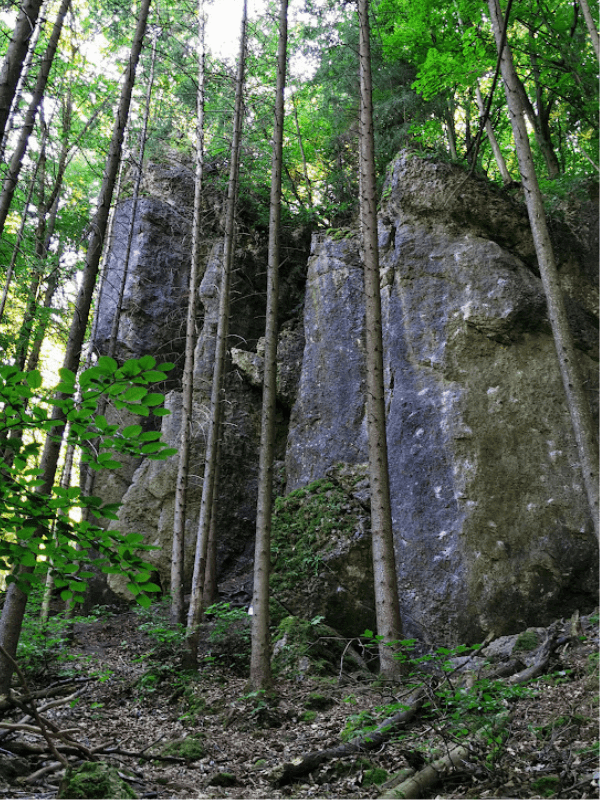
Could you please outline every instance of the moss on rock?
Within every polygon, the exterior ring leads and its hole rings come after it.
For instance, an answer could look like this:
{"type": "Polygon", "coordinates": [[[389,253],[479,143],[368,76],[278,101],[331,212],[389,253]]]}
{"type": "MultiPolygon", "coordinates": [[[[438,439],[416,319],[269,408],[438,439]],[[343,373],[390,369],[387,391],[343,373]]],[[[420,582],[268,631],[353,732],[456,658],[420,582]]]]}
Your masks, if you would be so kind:
{"type": "Polygon", "coordinates": [[[103,762],[87,762],[77,768],[69,767],[66,771],[57,796],[59,798],[68,798],[75,800],[89,798],[102,800],[104,798],[137,798],[136,794],[126,782],[118,776],[117,769],[103,762]]]}

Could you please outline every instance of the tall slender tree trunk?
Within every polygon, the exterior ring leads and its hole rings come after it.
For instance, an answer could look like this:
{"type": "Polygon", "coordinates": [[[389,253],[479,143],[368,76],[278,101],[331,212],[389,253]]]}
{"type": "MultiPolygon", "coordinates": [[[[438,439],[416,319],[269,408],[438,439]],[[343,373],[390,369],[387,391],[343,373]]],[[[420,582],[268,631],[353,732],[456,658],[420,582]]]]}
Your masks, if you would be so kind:
{"type": "Polygon", "coordinates": [[[243,2],[239,59],[236,80],[234,119],[226,211],[222,274],[220,282],[218,320],[208,428],[206,445],[204,478],[195,555],[191,597],[187,621],[187,660],[190,665],[196,665],[200,625],[202,613],[208,542],[215,491],[215,476],[218,457],[220,419],[229,322],[230,292],[233,252],[235,212],[239,175],[239,162],[241,137],[247,29],[247,0],[243,2]]]}
{"type": "MultiPolygon", "coordinates": [[[[495,135],[492,123],[489,118],[486,118],[485,125],[485,131],[504,184],[510,184],[512,179],[509,172],[502,152],[495,135]]],[[[482,117],[485,113],[485,106],[478,82],[476,84],[476,98],[479,111],[482,117]]]]}
{"type": "Polygon", "coordinates": [[[272,683],[269,625],[269,589],[271,538],[273,471],[275,438],[279,275],[279,244],[280,234],[283,136],[287,54],[287,24],[288,0],[280,0],[279,34],[271,183],[267,281],[267,295],[264,366],[256,534],[254,568],[252,632],[250,674],[250,684],[255,690],[268,689],[272,683]]]}
{"type": "Polygon", "coordinates": [[[600,61],[600,41],[597,27],[593,18],[588,0],[578,0],[580,6],[588,29],[594,50],[599,61],[600,61]]]}
{"type": "Polygon", "coordinates": [[[34,127],[38,110],[44,94],[59,41],[64,21],[72,0],[62,0],[42,62],[30,103],[26,112],[23,124],[20,131],[19,138],[11,158],[9,168],[0,197],[0,235],[2,234],[23,163],[24,156],[27,150],[29,139],[34,127]]]}
{"type": "Polygon", "coordinates": [[[46,20],[44,15],[46,14],[50,0],[43,0],[38,18],[29,40],[27,56],[24,61],[11,104],[11,108],[0,145],[0,162],[4,161],[5,150],[7,145],[8,139],[15,124],[15,120],[22,95],[23,89],[28,79],[36,48],[39,37],[45,25],[46,20]]]}
{"type": "Polygon", "coordinates": [[[308,172],[307,162],[304,149],[303,138],[301,132],[298,115],[297,106],[294,94],[292,92],[291,98],[297,135],[303,164],[303,171],[307,189],[309,207],[312,209],[314,205],[312,193],[312,184],[308,172]]]}
{"type": "MultiPolygon", "coordinates": [[[[526,127],[517,76],[508,42],[501,53],[501,67],[523,188],[544,290],[562,378],[580,459],[583,476],[595,529],[598,537],[598,484],[599,480],[597,444],[590,406],[586,396],[577,360],[577,355],[568,321],[543,205],[526,127]]],[[[502,14],[498,0],[488,0],[492,29],[499,50],[501,42],[504,25],[502,14]]]]}
{"type": "Polygon", "coordinates": [[[38,173],[43,161],[41,154],[45,148],[47,133],[46,129],[42,134],[40,141],[40,155],[36,161],[33,174],[31,178],[23,211],[21,216],[21,220],[10,262],[6,274],[2,297],[0,301],[0,322],[3,317],[13,276],[25,230],[29,210],[38,178],[38,173]]]}
{"type": "Polygon", "coordinates": [[[375,172],[370,43],[370,30],[368,12],[368,0],[358,0],[360,31],[359,57],[360,65],[360,217],[365,282],[366,316],[367,406],[367,427],[369,447],[369,469],[371,488],[371,522],[377,632],[382,638],[379,649],[381,673],[392,679],[399,674],[399,662],[394,659],[391,648],[385,644],[398,640],[401,635],[401,626],[393,538],[387,449],[384,386],[382,327],[377,224],[377,206],[375,172]]]}
{"type": "Polygon", "coordinates": [[[180,436],[178,469],[174,505],[174,520],[171,571],[171,623],[184,623],[184,595],[183,591],[185,519],[191,433],[190,429],[192,412],[194,353],[196,337],[196,324],[198,281],[200,266],[200,242],[202,231],[202,197],[204,162],[204,138],[205,36],[204,0],[198,0],[198,79],[197,103],[195,188],[192,233],[192,251],[188,293],[184,374],[182,384],[182,412],[180,436]]]}
{"type": "Polygon", "coordinates": [[[25,0],[21,5],[12,38],[5,57],[0,74],[0,140],[2,140],[9,117],[13,100],[25,58],[27,55],[30,38],[35,27],[39,12],[42,5],[42,0],[25,0]]]}
{"type": "MultiPolygon", "coordinates": [[[[146,29],[151,0],[142,0],[138,20],[114,125],[108,157],[87,252],[86,262],[66,347],[63,367],[77,373],[104,241],[113,192],[119,165],[124,132],[128,117],[136,71],[146,29]]],[[[26,606],[27,597],[19,588],[17,583],[12,583],[7,593],[0,623],[0,642],[11,657],[15,656],[26,606]]],[[[40,494],[50,496],[54,484],[62,438],[59,428],[53,435],[47,436],[40,466],[42,483],[38,488],[40,494]]],[[[13,664],[0,653],[0,695],[8,693],[13,670],[13,664]]],[[[64,421],[64,413],[56,405],[53,414],[53,419],[64,421]]]]}

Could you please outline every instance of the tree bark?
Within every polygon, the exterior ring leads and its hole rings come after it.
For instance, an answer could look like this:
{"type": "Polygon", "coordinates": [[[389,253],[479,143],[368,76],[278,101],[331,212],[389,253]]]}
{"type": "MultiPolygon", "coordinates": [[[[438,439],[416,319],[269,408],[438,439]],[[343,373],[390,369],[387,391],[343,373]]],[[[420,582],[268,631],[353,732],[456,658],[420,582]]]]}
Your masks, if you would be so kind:
{"type": "Polygon", "coordinates": [[[185,517],[189,463],[189,454],[191,434],[190,428],[192,415],[194,354],[197,305],[198,279],[200,268],[200,242],[202,230],[202,194],[204,163],[204,136],[205,38],[205,21],[203,0],[198,1],[198,26],[199,50],[196,134],[197,135],[194,207],[192,229],[192,246],[191,265],[188,289],[188,299],[186,329],[185,361],[182,385],[182,413],[180,433],[179,456],[174,505],[174,518],[171,572],[171,603],[170,618],[172,623],[184,623],[184,595],[183,590],[185,517]]]}
{"type": "Polygon", "coordinates": [[[63,23],[72,0],[62,0],[42,62],[30,103],[28,107],[15,149],[11,158],[9,168],[0,197],[0,235],[2,234],[23,163],[24,156],[27,150],[29,139],[34,127],[38,109],[44,94],[62,30],[63,23]]]}
{"type": "Polygon", "coordinates": [[[381,672],[387,677],[396,677],[399,673],[399,662],[393,658],[391,648],[385,644],[400,639],[401,627],[392,527],[386,432],[383,362],[383,351],[376,200],[370,52],[370,37],[368,13],[368,0],[358,0],[360,31],[360,206],[361,238],[364,266],[366,306],[367,417],[367,426],[369,446],[369,470],[371,486],[371,520],[377,630],[382,639],[379,649],[381,672]]]}
{"type": "Polygon", "coordinates": [[[597,27],[593,18],[588,0],[578,0],[580,6],[588,29],[594,50],[599,61],[600,61],[600,41],[597,27]]]}
{"type": "MultiPolygon", "coordinates": [[[[140,12],[113,130],[106,167],[98,201],[98,206],[87,251],[86,262],[66,347],[63,367],[73,372],[77,372],[98,270],[114,187],[119,165],[124,132],[128,117],[136,71],[146,29],[151,0],[142,0],[140,12]]],[[[7,594],[0,623],[0,643],[7,651],[11,657],[15,656],[27,599],[16,583],[11,585],[7,594]]],[[[61,427],[51,435],[47,436],[40,466],[43,483],[38,488],[40,494],[47,496],[52,493],[62,439],[61,427]]],[[[0,695],[8,692],[13,671],[12,663],[0,654],[0,695]]],[[[52,419],[65,421],[63,412],[55,405],[52,419]]]]}
{"type": "Polygon", "coordinates": [[[263,387],[256,534],[254,569],[252,632],[250,671],[250,684],[254,690],[268,689],[272,683],[271,664],[271,647],[269,629],[269,586],[270,566],[273,468],[275,437],[278,321],[279,266],[279,241],[280,235],[283,135],[287,53],[287,24],[288,0],[281,0],[280,7],[275,114],[273,140],[267,279],[267,298],[263,387]]]}
{"type": "Polygon", "coordinates": [[[191,597],[187,621],[187,663],[194,666],[197,662],[197,654],[199,631],[202,613],[208,542],[215,491],[215,475],[218,456],[220,419],[229,322],[230,291],[233,251],[235,212],[239,175],[239,162],[242,122],[247,20],[247,0],[244,0],[241,26],[240,51],[237,73],[233,132],[226,212],[222,272],[219,293],[218,321],[205,458],[204,478],[196,545],[191,597]]]}
{"type": "MultiPolygon", "coordinates": [[[[485,131],[503,182],[506,185],[510,184],[512,180],[503,155],[495,135],[492,123],[486,116],[485,125],[485,131]]],[[[485,113],[485,106],[478,82],[476,84],[476,98],[479,111],[482,118],[485,113]]]]}
{"type": "Polygon", "coordinates": [[[39,172],[42,163],[41,154],[45,147],[47,132],[43,130],[40,142],[40,156],[36,161],[34,171],[29,186],[18,232],[8,268],[6,274],[2,298],[0,302],[0,322],[3,317],[8,295],[21,245],[23,239],[29,211],[39,172]]]}
{"type": "Polygon", "coordinates": [[[0,140],[2,140],[10,113],[12,104],[22,67],[28,51],[29,41],[35,26],[43,0],[23,0],[10,44],[4,60],[0,74],[0,140]]]}
{"type": "MultiPolygon", "coordinates": [[[[579,454],[584,483],[596,534],[598,538],[598,451],[591,411],[580,373],[572,334],[569,325],[552,247],[523,112],[522,97],[512,55],[507,43],[501,53],[501,68],[524,192],[542,281],[547,303],[548,313],[557,352],[559,365],[579,454]]],[[[488,0],[492,28],[498,49],[501,43],[504,24],[498,0],[488,0]]]]}

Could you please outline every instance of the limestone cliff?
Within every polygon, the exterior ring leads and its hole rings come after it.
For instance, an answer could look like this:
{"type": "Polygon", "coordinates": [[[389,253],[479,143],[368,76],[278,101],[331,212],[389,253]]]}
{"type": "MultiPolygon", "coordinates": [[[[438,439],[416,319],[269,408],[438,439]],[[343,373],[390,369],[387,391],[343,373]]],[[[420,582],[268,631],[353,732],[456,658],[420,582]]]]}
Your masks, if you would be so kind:
{"type": "MultiPolygon", "coordinates": [[[[391,167],[384,188],[380,217],[381,272],[390,464],[398,586],[406,633],[425,640],[450,643],[481,638],[485,632],[508,633],[593,604],[596,596],[596,549],[525,210],[520,202],[480,179],[467,177],[460,168],[402,153],[391,167]]],[[[285,459],[288,492],[325,476],[336,464],[359,465],[367,459],[364,407],[364,305],[358,239],[354,231],[332,231],[314,235],[306,280],[303,320],[295,320],[290,300],[281,342],[279,458],[285,459]]],[[[259,275],[264,271],[264,245],[250,237],[238,248],[239,296],[232,317],[233,364],[229,377],[219,517],[221,575],[244,571],[250,564],[254,528],[261,352],[257,352],[262,304],[259,275]]],[[[583,210],[573,225],[554,223],[555,244],[571,319],[594,408],[597,400],[597,250],[583,210]]],[[[119,528],[142,531],[162,548],[152,557],[165,587],[168,582],[175,462],[141,464],[124,496],[119,528]]],[[[192,547],[198,511],[203,449],[203,427],[213,346],[220,245],[214,244],[200,291],[204,312],[196,356],[192,495],[187,520],[188,553],[192,547]]],[[[177,443],[179,397],[177,390],[168,397],[174,415],[164,420],[165,439],[177,443]]],[[[164,348],[164,341],[150,340],[146,351],[164,348]]],[[[319,592],[319,581],[310,576],[311,592],[319,592]]],[[[324,576],[323,591],[337,591],[324,576]]],[[[122,331],[136,327],[128,316],[122,331]]],[[[176,280],[170,294],[181,291],[176,280]]]]}

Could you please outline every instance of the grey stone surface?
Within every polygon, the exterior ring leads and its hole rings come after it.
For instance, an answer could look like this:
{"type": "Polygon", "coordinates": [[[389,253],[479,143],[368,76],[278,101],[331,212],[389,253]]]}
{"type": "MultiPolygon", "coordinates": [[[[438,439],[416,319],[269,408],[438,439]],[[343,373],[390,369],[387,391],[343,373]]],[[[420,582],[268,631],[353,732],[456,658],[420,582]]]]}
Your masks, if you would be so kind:
{"type": "MultiPolygon", "coordinates": [[[[189,273],[190,223],[188,217],[161,200],[143,197],[138,204],[119,329],[117,354],[120,359],[136,358],[149,353],[161,360],[176,362],[176,370],[170,374],[171,383],[180,376],[185,342],[185,314],[189,273]]],[[[128,200],[118,206],[115,220],[114,233],[100,300],[96,344],[101,352],[106,352],[109,340],[125,263],[128,234],[131,221],[132,201],[128,200]]]]}
{"type": "MultiPolygon", "coordinates": [[[[596,549],[553,343],[547,324],[544,299],[521,208],[480,181],[468,181],[461,170],[404,155],[395,163],[384,192],[380,231],[382,294],[390,472],[399,593],[406,632],[426,641],[478,641],[491,629],[500,634],[516,631],[593,602],[596,591],[596,549]]],[[[289,489],[323,476],[336,461],[356,462],[366,460],[364,405],[364,317],[361,272],[356,239],[320,237],[314,239],[307,281],[305,316],[306,343],[298,398],[292,413],[287,458],[289,489]]],[[[594,326],[579,305],[577,341],[590,354],[594,326]]],[[[597,386],[596,362],[581,351],[581,365],[592,387],[597,386]]]]}
{"type": "MultiPolygon", "coordinates": [[[[489,631],[505,636],[594,605],[597,595],[597,554],[526,214],[518,200],[453,166],[403,154],[391,166],[384,189],[380,218],[381,278],[390,471],[399,591],[406,635],[437,644],[482,641],[489,631]]],[[[279,345],[279,422],[277,459],[285,459],[288,492],[335,471],[340,482],[346,474],[353,499],[368,507],[365,383],[363,279],[357,237],[351,230],[314,236],[307,275],[303,328],[292,319],[301,272],[295,265],[288,275],[289,299],[279,345]]],[[[260,414],[260,338],[264,321],[264,241],[248,233],[236,251],[230,346],[237,349],[228,378],[221,489],[219,497],[219,565],[222,578],[248,572],[253,551],[260,414]]],[[[120,341],[121,355],[183,350],[174,343],[184,327],[188,214],[168,198],[143,200],[120,341]]],[[[597,249],[594,255],[592,213],[585,207],[552,225],[561,278],[592,403],[597,410],[597,249]]],[[[150,557],[166,589],[168,585],[176,458],[163,462],[145,462],[111,478],[111,499],[126,490],[118,528],[141,531],[160,548],[150,557]]],[[[186,524],[186,560],[191,564],[203,469],[205,425],[214,352],[221,242],[213,245],[200,289],[199,338],[196,350],[191,485],[186,524]]],[[[305,587],[315,614],[355,567],[334,548],[336,578],[315,576],[305,587]]],[[[370,584],[364,573],[349,591],[349,602],[327,608],[328,622],[343,629],[358,603],[371,607],[370,584]]],[[[173,415],[163,419],[163,438],[177,445],[181,400],[177,390],[168,396],[173,415]]],[[[101,332],[110,328],[110,294],[103,302],[101,332]]],[[[113,285],[119,275],[118,247],[111,263],[113,285]]],[[[169,177],[162,176],[155,190],[169,192],[169,177]]]]}

